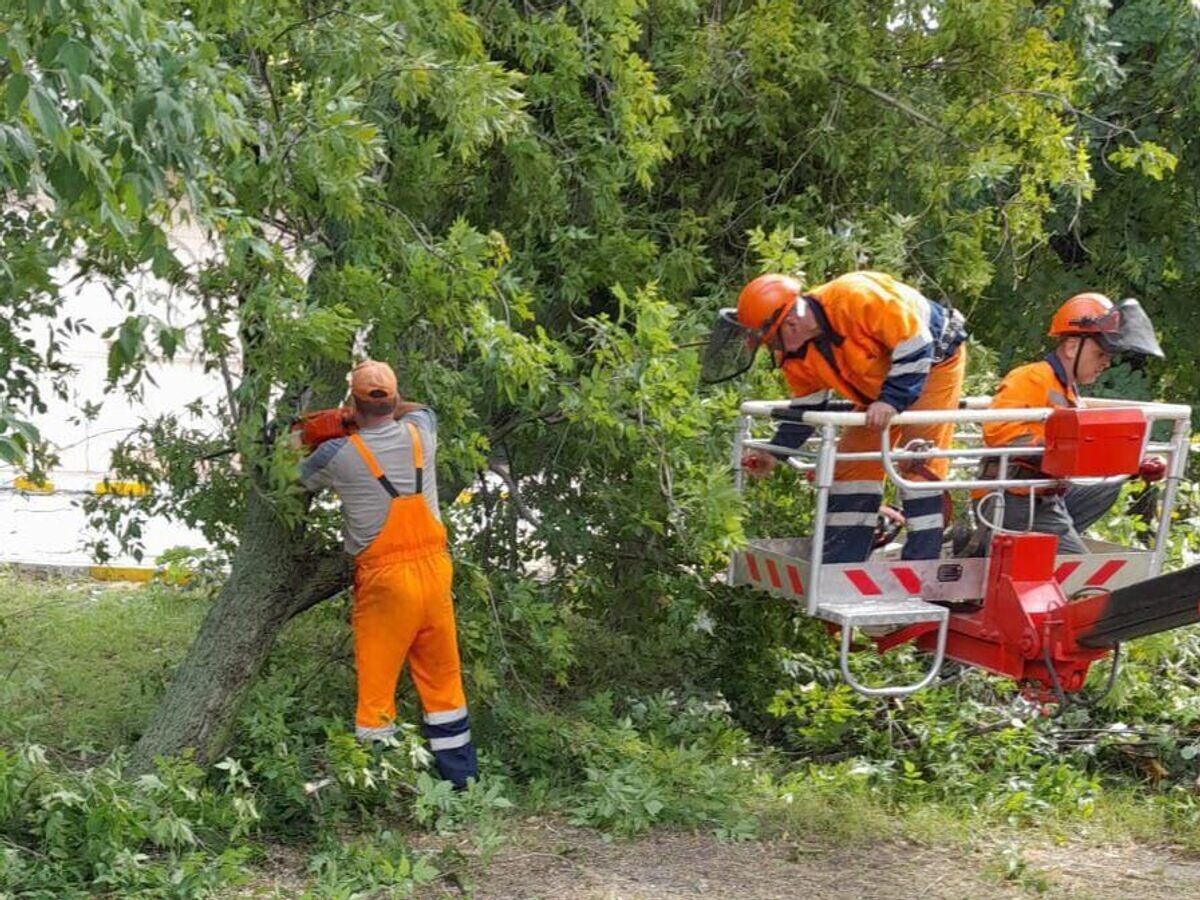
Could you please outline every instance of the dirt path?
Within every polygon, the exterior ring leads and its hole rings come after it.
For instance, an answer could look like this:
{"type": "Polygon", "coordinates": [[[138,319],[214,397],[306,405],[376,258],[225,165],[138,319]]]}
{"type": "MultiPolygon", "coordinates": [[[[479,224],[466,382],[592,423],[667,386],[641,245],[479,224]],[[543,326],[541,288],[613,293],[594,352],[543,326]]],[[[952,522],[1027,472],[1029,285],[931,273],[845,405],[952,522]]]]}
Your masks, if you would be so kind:
{"type": "MultiPolygon", "coordinates": [[[[423,853],[456,848],[467,862],[462,872],[417,891],[418,900],[467,897],[485,900],[691,900],[702,898],[736,898],[740,900],[844,900],[1019,900],[1034,897],[1062,900],[1180,900],[1200,897],[1200,858],[1163,848],[1126,844],[1053,844],[1038,836],[1023,842],[1013,837],[981,839],[975,847],[925,845],[896,840],[851,846],[781,840],[722,843],[707,835],[658,832],[634,840],[606,842],[600,834],[541,819],[506,828],[506,843],[486,868],[478,862],[468,841],[413,834],[413,847],[423,853]]],[[[295,898],[311,886],[303,850],[277,845],[270,848],[250,884],[221,896],[228,898],[295,898]]]]}
{"type": "Polygon", "coordinates": [[[981,845],[979,850],[947,849],[894,842],[852,848],[778,841],[725,844],[707,836],[661,833],[630,841],[605,842],[598,834],[555,825],[521,829],[520,837],[498,854],[488,869],[472,872],[461,887],[443,883],[418,895],[425,898],[471,895],[482,900],[526,898],[576,898],[583,900],[691,900],[695,898],[860,898],[872,900],[1047,897],[1080,900],[1162,900],[1200,896],[1200,861],[1163,849],[1128,846],[981,845]]]}

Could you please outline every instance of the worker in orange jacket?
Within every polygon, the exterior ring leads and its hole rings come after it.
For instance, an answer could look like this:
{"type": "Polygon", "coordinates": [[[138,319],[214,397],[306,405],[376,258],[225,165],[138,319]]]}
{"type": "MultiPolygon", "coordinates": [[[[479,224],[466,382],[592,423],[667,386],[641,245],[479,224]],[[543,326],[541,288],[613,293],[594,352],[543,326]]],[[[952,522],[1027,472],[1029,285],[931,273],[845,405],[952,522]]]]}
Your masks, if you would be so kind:
{"type": "MultiPolygon", "coordinates": [[[[751,281],[740,291],[736,311],[724,310],[706,353],[705,381],[720,381],[746,370],[759,346],[768,346],[794,397],[793,406],[802,411],[824,409],[835,391],[866,412],[866,425],[843,429],[838,452],[872,452],[880,449],[881,428],[896,414],[911,409],[957,409],[966,369],[965,326],[961,316],[884,273],[852,272],[808,290],[788,275],[766,274],[751,281]]],[[[829,497],[824,557],[827,562],[863,561],[869,556],[882,495],[883,469],[879,461],[838,461],[829,497]]],[[[902,494],[907,533],[902,555],[906,559],[930,559],[940,555],[944,527],[941,491],[907,491],[902,494]]],[[[928,426],[903,426],[892,431],[893,441],[906,445],[915,440],[946,449],[954,436],[952,424],[928,426]]],[[[795,449],[813,434],[813,426],[789,422],[781,425],[771,443],[795,449]]],[[[742,464],[755,476],[772,471],[779,456],[755,449],[747,454],[742,464]]],[[[913,477],[918,480],[946,479],[949,460],[938,458],[913,477]]]]}
{"type": "Polygon", "coordinates": [[[386,740],[395,732],[395,693],[400,672],[406,659],[424,710],[424,730],[440,775],[460,789],[478,772],[462,681],[451,592],[452,566],[444,527],[439,519],[435,464],[437,422],[431,410],[416,406],[396,419],[398,396],[396,375],[386,363],[367,360],[351,370],[350,381],[357,432],[325,441],[301,463],[301,479],[310,490],[331,487],[342,501],[346,550],[356,558],[352,618],[357,679],[356,735],[363,740],[386,740]]]}
{"type": "MultiPolygon", "coordinates": [[[[992,400],[991,409],[1077,408],[1083,406],[1078,387],[1093,384],[1118,355],[1163,356],[1150,322],[1136,300],[1125,300],[1117,307],[1105,295],[1088,292],[1071,297],[1055,312],[1048,334],[1057,340],[1055,349],[1041,361],[1019,366],[1004,377],[992,400]]],[[[1087,553],[1080,534],[1110,509],[1120,494],[1121,483],[1039,488],[1031,499],[1029,489],[1017,487],[1006,491],[1002,523],[994,522],[997,493],[974,492],[976,519],[1014,531],[1035,531],[1057,535],[1060,553],[1087,553]]],[[[989,422],[982,427],[986,447],[1044,446],[1046,429],[1041,421],[989,422]]],[[[1007,475],[1011,478],[1047,478],[1040,468],[1040,455],[1010,458],[1007,475]]],[[[1160,458],[1145,459],[1139,474],[1147,482],[1161,479],[1165,470],[1160,458]]],[[[979,530],[968,552],[981,552],[991,528],[979,530]]],[[[996,478],[999,467],[996,459],[984,462],[982,473],[985,478],[996,478]]]]}

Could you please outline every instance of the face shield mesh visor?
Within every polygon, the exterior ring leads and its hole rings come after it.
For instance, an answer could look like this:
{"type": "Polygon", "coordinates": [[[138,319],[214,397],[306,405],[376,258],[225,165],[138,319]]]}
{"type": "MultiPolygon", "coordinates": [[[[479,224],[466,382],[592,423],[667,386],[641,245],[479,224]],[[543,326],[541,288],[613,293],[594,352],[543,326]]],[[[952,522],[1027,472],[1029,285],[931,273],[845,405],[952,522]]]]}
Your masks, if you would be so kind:
{"type": "Polygon", "coordinates": [[[700,378],[702,383],[713,384],[733,379],[747,371],[752,364],[761,339],[760,332],[746,328],[738,322],[735,309],[727,308],[721,310],[703,354],[700,378]]]}
{"type": "Polygon", "coordinates": [[[1096,323],[1103,330],[1092,335],[1105,351],[1115,356],[1123,355],[1162,358],[1164,354],[1155,336],[1151,321],[1136,299],[1126,299],[1096,323]]]}

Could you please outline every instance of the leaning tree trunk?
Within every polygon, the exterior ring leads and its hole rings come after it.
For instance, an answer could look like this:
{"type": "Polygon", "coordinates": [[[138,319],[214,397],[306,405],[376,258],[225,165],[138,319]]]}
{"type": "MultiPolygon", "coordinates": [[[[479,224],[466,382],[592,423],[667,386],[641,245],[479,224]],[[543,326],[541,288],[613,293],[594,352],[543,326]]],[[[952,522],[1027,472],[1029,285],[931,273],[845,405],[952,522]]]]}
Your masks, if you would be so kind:
{"type": "Polygon", "coordinates": [[[336,551],[312,552],[297,535],[288,530],[263,498],[252,491],[248,499],[239,546],[232,561],[231,573],[132,754],[131,769],[135,774],[152,770],[156,758],[175,756],[190,748],[201,766],[211,762],[228,748],[240,703],[268,656],[283,625],[296,614],[340,592],[351,583],[350,557],[336,551]]]}

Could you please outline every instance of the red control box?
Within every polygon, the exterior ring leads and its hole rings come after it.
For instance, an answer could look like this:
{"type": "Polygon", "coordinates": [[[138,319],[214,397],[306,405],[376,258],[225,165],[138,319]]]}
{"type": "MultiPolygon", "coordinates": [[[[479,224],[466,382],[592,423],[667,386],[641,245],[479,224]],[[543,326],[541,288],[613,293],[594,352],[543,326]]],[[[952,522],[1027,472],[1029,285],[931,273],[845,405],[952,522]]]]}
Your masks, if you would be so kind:
{"type": "Polygon", "coordinates": [[[1096,408],[1092,409],[1055,409],[1045,423],[1045,452],[1041,468],[1046,474],[1056,477],[1097,477],[1138,474],[1149,423],[1139,409],[1096,408]]]}

